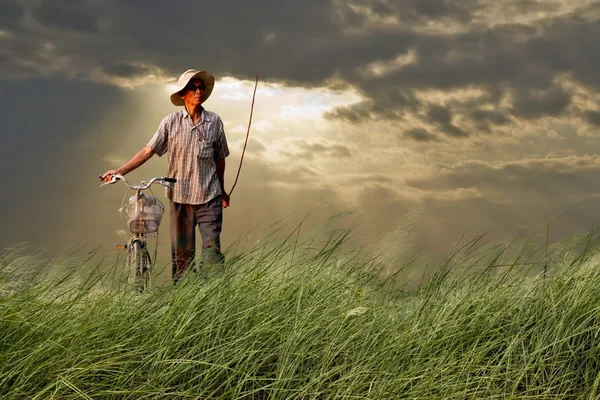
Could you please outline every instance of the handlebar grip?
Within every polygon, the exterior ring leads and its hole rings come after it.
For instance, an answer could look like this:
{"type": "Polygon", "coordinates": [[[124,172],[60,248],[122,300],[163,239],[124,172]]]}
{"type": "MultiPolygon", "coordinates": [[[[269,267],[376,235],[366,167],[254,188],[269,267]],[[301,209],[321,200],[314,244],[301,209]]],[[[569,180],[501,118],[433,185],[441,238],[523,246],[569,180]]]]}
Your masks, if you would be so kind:
{"type": "Polygon", "coordinates": [[[177,179],[176,178],[172,178],[166,177],[162,179],[166,182],[173,183],[177,182],[177,179]]]}
{"type": "MultiPolygon", "coordinates": [[[[113,175],[112,178],[113,181],[119,180],[121,179],[121,175],[113,175]]],[[[98,176],[99,180],[102,180],[103,175],[102,174],[98,176]]]]}

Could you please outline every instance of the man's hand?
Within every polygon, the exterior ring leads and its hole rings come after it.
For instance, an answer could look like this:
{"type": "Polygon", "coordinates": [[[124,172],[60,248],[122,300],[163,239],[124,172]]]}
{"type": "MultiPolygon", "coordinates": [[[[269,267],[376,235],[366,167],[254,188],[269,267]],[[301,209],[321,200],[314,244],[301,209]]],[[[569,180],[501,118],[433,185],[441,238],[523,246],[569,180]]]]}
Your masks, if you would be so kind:
{"type": "Polygon", "coordinates": [[[155,154],[155,152],[150,146],[146,146],[137,153],[126,163],[119,168],[105,172],[103,175],[99,176],[99,180],[106,182],[111,181],[114,175],[118,174],[125,175],[133,171],[137,168],[143,164],[155,154]]]}
{"type": "Polygon", "coordinates": [[[229,206],[230,202],[230,198],[228,194],[224,192],[222,194],[222,206],[223,208],[227,208],[229,206]]]}
{"type": "Polygon", "coordinates": [[[113,176],[120,173],[118,170],[110,170],[99,176],[99,179],[104,182],[108,182],[112,180],[113,176]]]}

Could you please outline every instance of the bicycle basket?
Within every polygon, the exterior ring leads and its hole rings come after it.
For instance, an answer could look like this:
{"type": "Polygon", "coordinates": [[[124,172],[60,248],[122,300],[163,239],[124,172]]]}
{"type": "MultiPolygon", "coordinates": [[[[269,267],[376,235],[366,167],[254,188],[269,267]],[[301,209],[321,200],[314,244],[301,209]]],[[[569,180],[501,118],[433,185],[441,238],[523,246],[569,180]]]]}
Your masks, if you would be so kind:
{"type": "Polygon", "coordinates": [[[157,232],[164,212],[164,205],[156,198],[151,196],[140,194],[139,197],[135,195],[130,197],[128,202],[124,210],[125,222],[126,230],[132,234],[148,234],[157,232]]]}

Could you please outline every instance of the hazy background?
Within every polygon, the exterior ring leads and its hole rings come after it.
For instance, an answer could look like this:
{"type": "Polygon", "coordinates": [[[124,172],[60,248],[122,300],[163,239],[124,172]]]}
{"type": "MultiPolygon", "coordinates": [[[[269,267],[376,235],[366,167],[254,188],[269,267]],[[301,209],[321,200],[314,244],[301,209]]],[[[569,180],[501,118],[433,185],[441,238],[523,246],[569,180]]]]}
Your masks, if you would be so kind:
{"type": "MultiPolygon", "coordinates": [[[[435,254],[442,253],[468,229],[471,236],[493,230],[491,238],[545,231],[544,225],[562,215],[550,228],[551,241],[593,228],[600,219],[599,202],[600,50],[600,2],[581,0],[294,0],[218,1],[60,0],[0,0],[0,168],[3,173],[0,212],[0,248],[24,241],[58,251],[79,242],[111,252],[121,226],[117,211],[125,191],[122,185],[99,188],[98,174],[122,164],[149,141],[163,117],[176,109],[167,100],[174,81],[186,68],[207,69],[217,78],[215,88],[205,107],[223,117],[231,154],[227,161],[226,188],[230,188],[238,166],[247,125],[255,73],[260,76],[251,135],[240,179],[226,213],[223,240],[225,247],[242,238],[252,244],[271,223],[293,213],[297,221],[316,208],[308,225],[316,226],[335,213],[352,209],[361,221],[356,235],[359,241],[373,241],[392,229],[404,215],[415,225],[412,248],[435,254]]],[[[135,181],[166,173],[166,157],[156,157],[129,176],[135,181]]],[[[168,242],[168,225],[163,224],[162,243],[168,242]]]]}

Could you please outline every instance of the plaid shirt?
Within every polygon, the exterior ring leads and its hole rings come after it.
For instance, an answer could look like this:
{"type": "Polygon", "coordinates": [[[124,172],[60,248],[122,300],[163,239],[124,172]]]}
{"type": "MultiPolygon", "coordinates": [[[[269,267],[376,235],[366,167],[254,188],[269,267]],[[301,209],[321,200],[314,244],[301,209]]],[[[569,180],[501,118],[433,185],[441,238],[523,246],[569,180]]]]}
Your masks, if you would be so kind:
{"type": "Polygon", "coordinates": [[[217,114],[203,109],[201,120],[195,126],[186,109],[172,113],[164,118],[160,124],[157,131],[148,144],[153,151],[160,156],[168,152],[168,176],[178,179],[173,189],[166,188],[166,196],[175,202],[183,204],[204,204],[222,193],[217,173],[215,158],[224,158],[230,155],[221,118],[217,114]]]}

